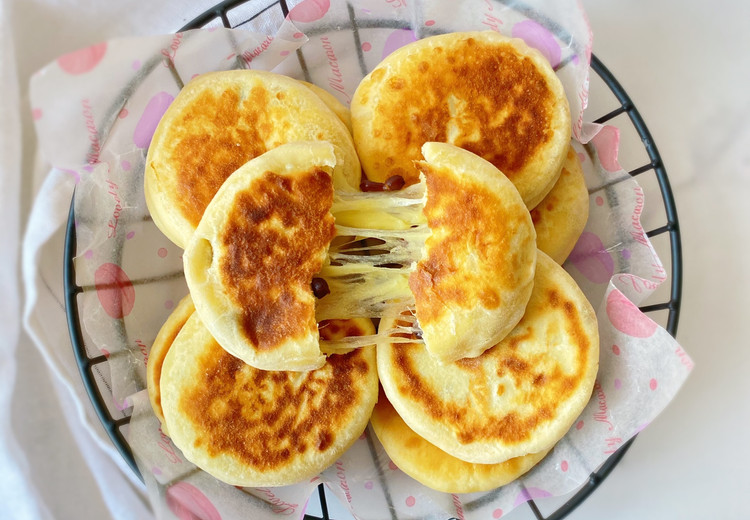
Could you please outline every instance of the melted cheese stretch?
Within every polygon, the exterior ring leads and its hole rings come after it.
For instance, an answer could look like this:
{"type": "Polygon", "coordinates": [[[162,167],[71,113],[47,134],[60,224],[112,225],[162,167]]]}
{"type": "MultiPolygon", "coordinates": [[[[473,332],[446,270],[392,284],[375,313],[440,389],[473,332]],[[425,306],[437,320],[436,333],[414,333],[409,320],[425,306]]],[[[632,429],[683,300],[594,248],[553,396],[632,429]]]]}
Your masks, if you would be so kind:
{"type": "MultiPolygon", "coordinates": [[[[401,323],[390,321],[396,325],[387,329],[379,329],[375,335],[359,336],[350,336],[335,340],[321,340],[320,345],[321,351],[325,354],[343,354],[357,348],[375,344],[379,340],[387,338],[390,343],[414,343],[421,342],[421,339],[415,339],[413,334],[419,331],[416,319],[412,314],[399,314],[398,317],[401,323]]],[[[413,312],[413,308],[402,311],[405,312],[413,312]]]]}
{"type": "Polygon", "coordinates": [[[423,181],[401,190],[385,192],[354,192],[336,191],[331,211],[338,225],[364,229],[387,230],[408,229],[415,225],[424,224],[425,220],[422,213],[426,195],[425,183],[423,181]]]}
{"type": "MultiPolygon", "coordinates": [[[[319,322],[326,319],[360,317],[380,318],[398,316],[407,310],[413,315],[414,299],[408,284],[409,277],[423,253],[426,239],[430,233],[422,212],[425,200],[424,181],[402,190],[391,192],[358,192],[336,193],[331,211],[336,221],[337,237],[329,248],[327,262],[317,276],[326,280],[331,293],[317,301],[316,318],[319,322]]],[[[359,336],[335,341],[321,341],[321,348],[326,352],[340,351],[372,344],[375,338],[371,336],[359,336]]],[[[402,332],[408,335],[419,330],[416,321],[412,318],[412,326],[403,325],[392,331],[379,331],[378,335],[402,332]]],[[[411,342],[415,340],[402,339],[411,342]]]]}

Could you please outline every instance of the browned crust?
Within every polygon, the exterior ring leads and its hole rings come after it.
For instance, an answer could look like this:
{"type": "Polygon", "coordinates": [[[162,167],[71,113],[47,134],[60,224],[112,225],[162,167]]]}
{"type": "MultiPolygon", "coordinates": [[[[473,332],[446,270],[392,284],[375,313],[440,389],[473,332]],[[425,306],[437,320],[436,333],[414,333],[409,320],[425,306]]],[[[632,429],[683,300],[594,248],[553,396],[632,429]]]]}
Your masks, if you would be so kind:
{"type": "MultiPolygon", "coordinates": [[[[435,373],[426,374],[418,361],[425,346],[418,344],[400,344],[391,348],[389,370],[397,395],[389,395],[392,402],[408,403],[435,422],[446,425],[460,444],[495,442],[510,446],[526,442],[547,423],[557,421],[561,413],[567,413],[568,400],[582,392],[583,385],[591,383],[592,367],[597,367],[598,359],[589,357],[598,353],[598,342],[592,308],[555,287],[537,276],[535,288],[523,319],[504,340],[478,357],[459,360],[452,365],[463,373],[459,380],[476,381],[469,387],[466,399],[446,399],[435,385],[441,376],[435,373]],[[504,377],[511,377],[519,400],[511,411],[496,410],[490,404],[494,398],[487,393],[494,386],[487,381],[504,377]],[[565,373],[558,363],[548,363],[548,348],[572,349],[575,366],[565,373]],[[562,346],[549,341],[547,325],[558,322],[564,331],[565,342],[562,346]],[[544,326],[534,326],[538,319],[544,326]],[[516,411],[525,408],[525,413],[516,411]]],[[[546,272],[552,267],[562,270],[547,258],[542,266],[546,272]]],[[[496,390],[501,396],[506,389],[501,385],[496,390]]]]}
{"type": "Polygon", "coordinates": [[[467,308],[472,305],[480,305],[490,312],[505,303],[502,296],[496,288],[511,289],[517,282],[516,277],[522,266],[517,264],[526,258],[521,254],[508,255],[509,242],[506,237],[526,224],[524,214],[514,215],[510,214],[502,219],[496,216],[497,195],[486,187],[467,179],[457,182],[454,175],[441,175],[433,166],[421,161],[417,166],[425,174],[428,196],[423,210],[429,229],[450,229],[450,233],[433,234],[428,240],[429,246],[424,257],[420,259],[414,272],[410,277],[409,284],[416,301],[417,313],[421,323],[437,322],[453,306],[467,308]],[[476,264],[493,268],[492,287],[487,283],[476,283],[477,274],[466,268],[466,249],[477,255],[476,264]]]}
{"type": "Polygon", "coordinates": [[[449,454],[430,443],[411,429],[398,414],[381,388],[371,419],[373,430],[388,454],[400,469],[426,486],[439,491],[451,493],[469,493],[490,490],[506,484],[529,470],[546,455],[547,451],[515,457],[498,464],[482,464],[466,462],[449,454]]]}
{"type": "Polygon", "coordinates": [[[267,151],[265,145],[266,137],[273,125],[269,108],[268,90],[255,86],[243,100],[239,89],[227,89],[220,92],[207,89],[195,96],[190,105],[190,110],[180,111],[169,126],[173,133],[172,144],[165,159],[175,166],[176,196],[172,199],[182,214],[193,226],[197,226],[208,204],[224,181],[237,169],[251,159],[267,151]]]}
{"type": "Polygon", "coordinates": [[[310,288],[311,279],[322,267],[321,251],[325,250],[335,234],[334,220],[329,211],[333,200],[333,185],[329,174],[317,169],[293,178],[267,172],[253,182],[253,190],[244,190],[237,195],[220,237],[225,253],[221,258],[220,271],[228,296],[241,311],[241,331],[259,351],[273,349],[287,339],[316,333],[315,311],[310,288]]]}
{"type": "Polygon", "coordinates": [[[366,173],[371,179],[381,181],[393,175],[401,175],[410,183],[418,182],[418,174],[410,162],[419,159],[421,145],[429,141],[448,142],[470,151],[489,161],[513,181],[553,138],[555,131],[550,123],[556,116],[557,95],[549,87],[549,79],[528,56],[520,54],[510,40],[494,42],[467,37],[436,43],[428,52],[399,55],[400,60],[394,68],[377,68],[365,82],[361,101],[362,105],[372,104],[372,115],[368,135],[362,135],[355,120],[355,143],[360,151],[366,173]]]}
{"type": "Polygon", "coordinates": [[[323,453],[335,443],[340,431],[346,430],[354,407],[362,400],[359,381],[375,368],[367,362],[363,349],[358,349],[348,354],[331,356],[322,369],[304,372],[265,371],[253,368],[225,351],[213,340],[211,345],[195,361],[201,368],[200,375],[180,397],[178,406],[181,414],[191,422],[196,435],[192,448],[203,451],[211,457],[230,456],[241,465],[264,471],[279,470],[312,450],[323,453]]]}

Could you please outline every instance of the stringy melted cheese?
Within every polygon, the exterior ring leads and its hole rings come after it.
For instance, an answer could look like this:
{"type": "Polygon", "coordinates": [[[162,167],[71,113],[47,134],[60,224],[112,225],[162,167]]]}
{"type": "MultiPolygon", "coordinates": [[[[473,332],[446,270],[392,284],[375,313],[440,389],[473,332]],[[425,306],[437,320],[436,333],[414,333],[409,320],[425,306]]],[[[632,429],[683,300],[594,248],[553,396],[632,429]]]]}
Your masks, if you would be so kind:
{"type": "MultiPolygon", "coordinates": [[[[424,180],[403,190],[386,192],[336,192],[331,210],[336,222],[336,236],[329,248],[327,262],[316,276],[325,279],[331,292],[316,302],[316,318],[319,322],[328,319],[362,317],[379,318],[402,316],[400,324],[391,329],[378,331],[378,336],[401,336],[390,338],[394,342],[414,342],[413,335],[420,332],[414,315],[415,303],[408,281],[424,251],[425,241],[431,232],[422,213],[426,196],[425,184],[424,180]]],[[[356,336],[334,341],[321,341],[321,349],[327,353],[344,351],[374,343],[375,336],[356,336]]]]}

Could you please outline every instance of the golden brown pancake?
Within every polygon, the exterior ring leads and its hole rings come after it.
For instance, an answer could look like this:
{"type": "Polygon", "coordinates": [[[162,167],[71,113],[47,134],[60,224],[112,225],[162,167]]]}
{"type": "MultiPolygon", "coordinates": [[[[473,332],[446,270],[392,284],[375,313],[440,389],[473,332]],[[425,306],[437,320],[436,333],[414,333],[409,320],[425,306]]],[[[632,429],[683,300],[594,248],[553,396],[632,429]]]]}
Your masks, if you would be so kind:
{"type": "Polygon", "coordinates": [[[598,367],[599,347],[596,315],[583,293],[564,269],[539,251],[533,292],[523,319],[501,342],[478,357],[445,364],[438,363],[421,344],[394,344],[387,340],[378,344],[378,367],[382,386],[389,400],[402,418],[417,434],[451,455],[467,462],[493,464],[531,453],[538,453],[551,447],[564,435],[589,400],[598,367]]]}
{"type": "Polygon", "coordinates": [[[493,31],[446,33],[419,40],[393,52],[362,80],[352,99],[351,110],[354,141],[366,176],[371,180],[382,182],[394,175],[400,175],[410,183],[417,182],[418,174],[411,162],[420,159],[421,145],[429,141],[447,142],[469,150],[491,162],[515,184],[527,206],[533,208],[552,187],[560,172],[571,134],[569,107],[562,84],[544,57],[519,39],[511,39],[493,31]]]}
{"type": "Polygon", "coordinates": [[[336,162],[333,145],[320,141],[281,145],[248,162],[226,180],[208,206],[183,255],[186,280],[198,312],[206,326],[222,347],[252,366],[266,370],[308,370],[321,367],[325,359],[320,350],[314,298],[310,283],[324,262],[328,246],[335,234],[334,220],[330,213],[333,196],[331,173],[336,162]]]}
{"type": "Polygon", "coordinates": [[[444,452],[415,433],[400,417],[381,390],[371,418],[373,430],[389,456],[399,469],[421,483],[435,490],[448,493],[471,493],[492,490],[511,482],[528,471],[547,454],[549,450],[513,458],[498,464],[480,464],[465,462],[444,452]]]}
{"type": "Polygon", "coordinates": [[[330,141],[334,146],[337,162],[333,175],[336,187],[340,189],[358,189],[361,171],[350,133],[345,125],[311,89],[292,78],[264,71],[234,70],[201,75],[187,84],[175,99],[160,121],[149,147],[144,184],[147,205],[155,223],[170,240],[184,248],[209,202],[227,177],[246,162],[284,143],[315,140],[330,141]]]}
{"type": "Polygon", "coordinates": [[[332,355],[321,369],[305,372],[263,371],[252,367],[222,349],[202,323],[199,315],[194,313],[177,336],[165,360],[161,381],[163,410],[170,437],[186,458],[221,481],[237,486],[282,486],[306,480],[330,466],[364,431],[377,398],[378,387],[374,347],[365,347],[343,355],[332,355]]]}
{"type": "Polygon", "coordinates": [[[147,388],[152,409],[161,423],[162,431],[167,434],[161,403],[160,381],[164,360],[175,338],[195,309],[191,298],[188,294],[177,305],[160,329],[150,349],[147,364],[147,388]]]}
{"type": "Polygon", "coordinates": [[[520,321],[532,291],[537,253],[534,230],[528,211],[513,184],[491,164],[472,153],[452,145],[441,143],[426,143],[423,147],[424,160],[416,165],[426,178],[427,198],[423,211],[431,233],[426,239],[424,251],[409,279],[409,285],[414,295],[417,316],[428,351],[439,359],[447,362],[466,357],[475,357],[501,340],[520,321]]]}
{"type": "Polygon", "coordinates": [[[571,252],[584,229],[588,219],[589,209],[589,198],[582,168],[575,149],[570,146],[560,177],[548,195],[531,211],[531,215],[537,235],[537,247],[548,255],[559,264],[563,263],[571,252]]]}

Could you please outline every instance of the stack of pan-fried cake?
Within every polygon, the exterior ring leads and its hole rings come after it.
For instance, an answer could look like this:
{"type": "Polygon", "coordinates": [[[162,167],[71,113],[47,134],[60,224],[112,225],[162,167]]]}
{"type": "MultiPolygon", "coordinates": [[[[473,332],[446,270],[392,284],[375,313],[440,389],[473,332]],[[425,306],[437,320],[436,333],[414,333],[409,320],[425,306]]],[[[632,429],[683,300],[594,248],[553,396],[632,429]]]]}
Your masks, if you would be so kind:
{"type": "Polygon", "coordinates": [[[164,429],[187,458],[222,481],[239,486],[277,486],[303,481],[330,466],[362,433],[369,423],[391,459],[406,473],[433,489],[455,493],[480,491],[501,486],[534,467],[566,432],[588,401],[598,367],[598,326],[592,306],[562,266],[588,218],[588,198],[578,157],[571,145],[569,108],[561,84],[543,56],[520,41],[489,31],[447,34],[420,40],[391,54],[359,84],[349,111],[319,88],[268,72],[236,71],[207,74],[188,83],[162,119],[149,150],[145,182],[146,199],[155,222],[168,238],[185,249],[183,257],[189,294],[164,325],[152,347],[148,369],[150,398],[164,429]]]}

